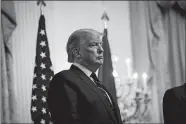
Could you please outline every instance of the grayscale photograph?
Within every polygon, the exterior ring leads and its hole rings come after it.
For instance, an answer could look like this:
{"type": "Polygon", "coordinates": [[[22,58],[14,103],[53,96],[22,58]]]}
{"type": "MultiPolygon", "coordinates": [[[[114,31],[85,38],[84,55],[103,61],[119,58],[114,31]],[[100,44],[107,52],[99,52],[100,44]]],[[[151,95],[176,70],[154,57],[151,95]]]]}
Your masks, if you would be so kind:
{"type": "Polygon", "coordinates": [[[43,0],[27,1],[1,0],[1,35],[0,52],[1,56],[0,63],[0,79],[1,83],[0,88],[1,96],[0,123],[5,124],[91,124],[148,124],[152,123],[157,124],[186,124],[186,89],[185,68],[186,16],[186,0],[164,1],[159,0],[149,1],[51,1],[43,0]]]}

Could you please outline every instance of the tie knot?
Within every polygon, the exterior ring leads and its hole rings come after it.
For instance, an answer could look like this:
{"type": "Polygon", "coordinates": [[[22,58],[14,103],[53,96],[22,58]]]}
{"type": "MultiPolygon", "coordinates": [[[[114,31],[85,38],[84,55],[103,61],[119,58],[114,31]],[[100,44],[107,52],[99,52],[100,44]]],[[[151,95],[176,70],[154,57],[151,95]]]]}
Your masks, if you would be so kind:
{"type": "Polygon", "coordinates": [[[104,87],[101,83],[101,82],[97,77],[95,73],[94,72],[89,76],[92,77],[94,81],[97,85],[99,87],[103,88],[104,90],[104,87]]]}
{"type": "Polygon", "coordinates": [[[99,82],[99,80],[94,72],[89,76],[93,78],[95,82],[99,82]]]}

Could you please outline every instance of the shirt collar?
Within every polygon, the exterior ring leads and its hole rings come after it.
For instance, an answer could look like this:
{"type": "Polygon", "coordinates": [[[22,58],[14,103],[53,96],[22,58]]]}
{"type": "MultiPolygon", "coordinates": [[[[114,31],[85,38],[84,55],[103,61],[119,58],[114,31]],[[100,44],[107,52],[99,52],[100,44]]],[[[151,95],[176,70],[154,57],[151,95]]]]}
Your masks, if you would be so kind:
{"type": "Polygon", "coordinates": [[[92,73],[92,72],[82,65],[81,65],[78,63],[74,62],[73,65],[77,67],[83,71],[89,78],[90,76],[92,73]]]}

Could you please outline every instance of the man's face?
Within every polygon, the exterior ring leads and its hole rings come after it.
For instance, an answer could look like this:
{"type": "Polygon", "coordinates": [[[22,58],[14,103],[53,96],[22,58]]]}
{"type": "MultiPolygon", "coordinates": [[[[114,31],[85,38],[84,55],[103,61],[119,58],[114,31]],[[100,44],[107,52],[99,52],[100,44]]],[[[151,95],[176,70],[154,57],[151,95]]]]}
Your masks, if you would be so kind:
{"type": "Polygon", "coordinates": [[[80,47],[80,51],[82,59],[81,63],[84,65],[91,66],[99,66],[103,64],[103,51],[104,51],[102,47],[102,40],[99,38],[92,38],[91,40],[87,40],[82,43],[81,43],[80,47]]]}

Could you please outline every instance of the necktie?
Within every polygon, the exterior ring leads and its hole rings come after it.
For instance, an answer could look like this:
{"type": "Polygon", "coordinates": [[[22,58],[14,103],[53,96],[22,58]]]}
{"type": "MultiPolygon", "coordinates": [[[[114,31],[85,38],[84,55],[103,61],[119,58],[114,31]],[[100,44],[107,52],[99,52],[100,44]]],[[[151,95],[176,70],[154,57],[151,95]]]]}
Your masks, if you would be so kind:
{"type": "Polygon", "coordinates": [[[95,73],[94,72],[89,76],[92,77],[97,86],[103,93],[106,98],[109,102],[109,103],[111,106],[112,108],[112,102],[110,97],[106,91],[104,86],[102,85],[100,81],[97,77],[95,73]]]}

